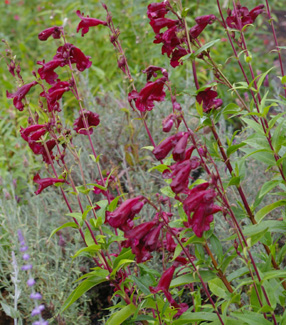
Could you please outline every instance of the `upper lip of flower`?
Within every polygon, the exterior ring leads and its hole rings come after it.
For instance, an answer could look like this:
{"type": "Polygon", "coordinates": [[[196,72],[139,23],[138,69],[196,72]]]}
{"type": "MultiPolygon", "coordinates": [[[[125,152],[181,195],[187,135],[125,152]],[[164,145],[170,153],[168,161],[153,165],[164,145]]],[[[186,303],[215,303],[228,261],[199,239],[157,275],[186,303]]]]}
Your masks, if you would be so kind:
{"type": "Polygon", "coordinates": [[[82,30],[82,36],[83,36],[89,31],[89,27],[91,27],[96,26],[100,24],[103,25],[107,25],[107,23],[108,22],[97,19],[89,17],[90,16],[84,17],[82,12],[82,15],[79,9],[78,11],[77,9],[76,13],[81,20],[77,28],[77,32],[79,32],[81,28],[82,30]]]}

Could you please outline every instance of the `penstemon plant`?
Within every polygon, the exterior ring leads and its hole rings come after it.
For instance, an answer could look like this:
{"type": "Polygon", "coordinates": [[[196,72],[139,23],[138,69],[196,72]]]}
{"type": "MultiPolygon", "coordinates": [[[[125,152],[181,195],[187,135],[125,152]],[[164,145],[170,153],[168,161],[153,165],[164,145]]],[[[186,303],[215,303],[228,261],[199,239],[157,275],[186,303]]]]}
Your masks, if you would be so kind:
{"type": "Polygon", "coordinates": [[[39,41],[46,41],[51,37],[61,43],[52,59],[37,62],[41,67],[34,74],[35,80],[25,84],[19,69],[15,72],[15,61],[10,61],[9,70],[20,86],[14,93],[6,92],[18,111],[28,110],[28,126],[20,128],[20,134],[35,155],[41,156],[47,167],[48,177],[34,176],[33,180],[38,186],[36,196],[49,187],[55,186],[62,196],[72,221],[59,226],[50,236],[69,226],[80,232],[84,247],[72,257],[87,256],[94,264],[90,272],[83,275],[58,313],[63,313],[88,290],[104,282],[109,282],[114,289],[112,313],[105,324],[272,324],[286,324],[285,300],[286,276],[282,261],[286,250],[285,245],[279,248],[277,242],[285,233],[285,221],[286,157],[284,131],[286,127],[284,116],[286,86],[281,49],[276,36],[268,1],[249,10],[244,4],[233,1],[227,9],[217,0],[217,15],[209,14],[190,19],[190,8],[183,6],[181,0],[149,3],[147,14],[154,36],[154,46],[169,58],[167,67],[150,65],[142,71],[146,78],[146,84],[138,89],[120,38],[120,31],[114,24],[112,15],[105,3],[106,20],[92,18],[78,10],[76,13],[80,20],[76,31],[83,37],[97,28],[105,28],[109,33],[110,41],[117,55],[117,64],[128,84],[129,114],[141,122],[149,141],[143,149],[149,150],[152,163],[149,173],[160,179],[160,193],[123,193],[117,169],[105,166],[92,137],[100,126],[100,113],[88,110],[80,86],[80,73],[92,67],[91,57],[69,42],[65,26],[52,26],[39,33],[39,41]],[[267,13],[280,65],[281,93],[276,98],[267,84],[273,68],[257,75],[249,39],[249,29],[255,27],[256,21],[263,13],[267,13]],[[225,36],[241,75],[242,81],[231,81],[227,67],[216,61],[213,51],[221,39],[204,42],[203,33],[211,25],[225,36]],[[261,174],[266,170],[269,179],[254,194],[254,200],[250,197],[246,168],[253,160],[260,161],[261,174]],[[87,181],[80,155],[80,149],[74,142],[74,137],[86,137],[97,178],[92,184],[87,181]],[[158,104],[163,102],[170,98],[171,110],[165,110],[160,138],[156,139],[148,125],[158,104]],[[67,93],[72,94],[78,104],[78,114],[70,131],[62,117],[63,101],[67,93]],[[194,87],[185,86],[181,93],[172,80],[170,70],[191,67],[194,87]],[[228,137],[221,137],[220,124],[229,123],[237,118],[242,126],[228,137]],[[29,106],[28,95],[35,89],[40,90],[37,108],[29,106]],[[74,179],[73,168],[78,168],[82,179],[74,179]],[[180,102],[183,94],[189,96],[187,106],[180,102]],[[213,72],[207,78],[202,78],[201,70],[213,72]],[[196,125],[190,125],[189,116],[195,117],[196,125]],[[230,98],[222,94],[228,90],[233,94],[230,98]],[[72,195],[76,198],[77,206],[71,203],[72,195]],[[271,204],[264,204],[269,196],[271,204]],[[100,194],[103,200],[94,200],[100,194]],[[143,217],[147,210],[149,217],[143,217]],[[216,224],[223,225],[218,230],[216,224]]]}

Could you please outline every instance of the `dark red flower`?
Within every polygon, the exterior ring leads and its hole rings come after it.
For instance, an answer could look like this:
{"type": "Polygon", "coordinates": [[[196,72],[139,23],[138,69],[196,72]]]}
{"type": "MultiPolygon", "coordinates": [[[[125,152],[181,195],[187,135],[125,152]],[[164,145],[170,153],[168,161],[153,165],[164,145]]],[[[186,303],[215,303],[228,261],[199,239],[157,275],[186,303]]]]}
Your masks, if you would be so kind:
{"type": "Polygon", "coordinates": [[[175,145],[177,141],[177,137],[176,135],[172,135],[164,140],[158,145],[154,148],[152,152],[156,158],[157,160],[161,160],[165,158],[167,158],[166,157],[175,145]]]}
{"type": "Polygon", "coordinates": [[[91,66],[92,62],[88,59],[90,59],[90,56],[85,56],[83,52],[78,48],[74,47],[73,46],[70,52],[71,58],[71,63],[76,63],[76,66],[78,70],[82,72],[83,71],[91,66]]]}
{"type": "Polygon", "coordinates": [[[145,199],[141,196],[139,196],[134,198],[130,199],[127,200],[120,205],[115,211],[111,212],[107,212],[106,217],[106,221],[114,228],[118,228],[124,231],[125,231],[131,228],[128,225],[128,221],[133,219],[134,218],[136,214],[140,212],[145,203],[145,199]]]}
{"type": "Polygon", "coordinates": [[[165,1],[161,3],[152,3],[148,5],[147,10],[147,15],[150,20],[164,17],[167,12],[169,11],[168,6],[169,6],[169,2],[167,1],[165,1]]]}
{"type": "Polygon", "coordinates": [[[37,195],[41,193],[44,189],[50,186],[55,184],[56,183],[63,183],[67,182],[63,179],[49,178],[45,178],[41,179],[39,175],[40,174],[36,174],[33,179],[34,182],[38,184],[39,184],[38,190],[34,193],[37,195]]]}
{"type": "Polygon", "coordinates": [[[204,112],[207,112],[213,109],[216,109],[220,107],[223,103],[221,99],[215,97],[218,95],[216,91],[211,90],[211,88],[208,88],[204,90],[198,93],[198,94],[196,97],[197,102],[200,104],[202,103],[204,112]]]}
{"type": "Polygon", "coordinates": [[[149,81],[145,86],[138,94],[138,92],[134,90],[130,93],[129,92],[128,99],[131,104],[131,100],[135,100],[135,105],[138,110],[143,112],[147,111],[151,111],[154,107],[154,101],[158,101],[159,102],[164,101],[166,95],[163,89],[166,81],[166,77],[163,77],[158,79],[153,82],[149,81]]]}
{"type": "Polygon", "coordinates": [[[162,17],[164,18],[161,18],[151,19],[150,24],[156,34],[159,33],[162,28],[167,27],[169,28],[174,26],[179,23],[179,20],[175,20],[162,17]]]}
{"type": "Polygon", "coordinates": [[[173,159],[176,161],[183,161],[185,158],[185,153],[188,141],[189,134],[186,132],[177,143],[172,153],[173,155],[173,159]]]}
{"type": "Polygon", "coordinates": [[[36,63],[43,66],[37,70],[39,74],[41,79],[44,79],[47,83],[52,85],[52,84],[56,83],[56,81],[58,77],[58,75],[54,70],[61,65],[62,60],[58,59],[53,59],[53,60],[46,63],[44,62],[46,61],[39,61],[36,63]]]}
{"type": "Polygon", "coordinates": [[[163,131],[163,132],[167,133],[170,132],[173,126],[175,117],[174,116],[172,113],[171,115],[170,115],[162,121],[163,131]]]}
{"type": "Polygon", "coordinates": [[[210,184],[206,182],[195,187],[187,192],[188,196],[183,202],[183,207],[188,217],[188,222],[183,223],[187,227],[191,227],[196,235],[199,237],[202,237],[204,231],[210,230],[210,224],[213,220],[213,214],[217,213],[217,212],[222,210],[222,208],[213,204],[216,197],[216,192],[212,189],[207,189],[210,184]],[[193,215],[190,219],[190,216],[193,211],[193,215]]]}
{"type": "Polygon", "coordinates": [[[74,130],[79,134],[83,134],[86,135],[91,134],[93,133],[93,129],[92,126],[97,126],[100,122],[99,115],[96,113],[89,111],[85,110],[82,112],[81,110],[80,115],[77,119],[76,119],[73,125],[74,126],[74,130]],[[87,124],[88,125],[85,125],[83,116],[85,117],[87,124]]]}
{"type": "Polygon", "coordinates": [[[198,23],[190,29],[189,33],[191,38],[197,38],[202,32],[206,27],[208,25],[213,23],[216,18],[214,15],[204,15],[206,16],[201,16],[196,18],[195,21],[198,23]]]}
{"type": "Polygon", "coordinates": [[[62,98],[62,96],[65,92],[70,90],[70,83],[66,81],[62,81],[58,82],[53,86],[49,89],[47,93],[43,92],[39,95],[46,98],[47,99],[48,111],[50,112],[59,110],[59,105],[58,100],[62,98]]]}
{"type": "Polygon", "coordinates": [[[177,67],[178,66],[183,64],[183,61],[179,62],[180,59],[188,53],[187,50],[179,46],[172,52],[170,63],[173,68],[177,67]]]}
{"type": "Polygon", "coordinates": [[[150,66],[141,72],[148,74],[147,75],[147,81],[148,81],[153,77],[157,77],[157,73],[155,72],[160,71],[161,71],[161,72],[166,79],[168,80],[168,73],[166,69],[164,68],[158,67],[160,66],[154,66],[152,65],[150,66]]]}
{"type": "Polygon", "coordinates": [[[37,125],[32,125],[26,128],[25,129],[21,127],[20,132],[22,138],[26,141],[30,143],[30,142],[37,141],[47,132],[46,125],[41,125],[35,124],[37,125]]]}
{"type": "Polygon", "coordinates": [[[45,162],[48,164],[51,164],[51,162],[49,158],[49,156],[50,155],[52,161],[55,158],[52,151],[53,149],[56,145],[56,141],[53,139],[49,139],[51,140],[46,141],[46,143],[45,143],[49,153],[49,155],[48,154],[46,150],[45,149],[44,145],[41,145],[41,150],[40,154],[42,154],[43,160],[45,162]]]}
{"type": "Polygon", "coordinates": [[[55,39],[60,39],[63,28],[62,27],[54,26],[55,27],[51,27],[44,30],[40,33],[38,35],[39,40],[44,41],[45,41],[51,36],[55,39]]]}
{"type": "Polygon", "coordinates": [[[155,288],[151,287],[149,287],[151,293],[156,293],[162,290],[164,293],[167,292],[168,292],[170,285],[171,282],[174,274],[175,268],[176,267],[172,266],[170,268],[165,271],[160,279],[158,284],[155,288]]]}
{"type": "Polygon", "coordinates": [[[61,60],[60,66],[62,67],[69,64],[69,60],[72,64],[75,63],[78,70],[82,72],[83,71],[91,66],[92,62],[88,60],[90,59],[90,57],[85,55],[80,49],[69,43],[64,44],[66,45],[60,46],[57,50],[57,52],[53,59],[56,60],[61,60]]]}
{"type": "Polygon", "coordinates": [[[26,84],[19,88],[18,89],[15,93],[9,93],[8,91],[6,92],[7,98],[13,98],[13,103],[16,108],[20,111],[23,111],[24,107],[24,103],[23,105],[22,101],[33,86],[34,86],[38,83],[35,81],[28,84],[26,84]]]}
{"type": "Polygon", "coordinates": [[[173,180],[170,186],[173,192],[177,194],[184,191],[187,187],[189,182],[189,178],[192,167],[190,160],[185,160],[177,165],[175,170],[174,171],[171,175],[171,177],[173,180]]]}
{"type": "Polygon", "coordinates": [[[243,7],[239,4],[237,4],[236,10],[229,10],[228,12],[228,16],[226,20],[227,25],[231,28],[238,29],[236,30],[240,30],[245,26],[254,23],[258,15],[262,13],[263,11],[264,5],[262,4],[256,7],[249,12],[248,8],[247,7],[243,7]]]}
{"type": "Polygon", "coordinates": [[[91,18],[87,15],[86,17],[82,16],[85,14],[80,12],[80,10],[77,10],[76,13],[81,20],[77,28],[77,32],[79,32],[82,28],[82,36],[83,36],[88,32],[90,27],[92,27],[100,25],[107,25],[107,22],[98,19],[92,18],[91,18]]]}

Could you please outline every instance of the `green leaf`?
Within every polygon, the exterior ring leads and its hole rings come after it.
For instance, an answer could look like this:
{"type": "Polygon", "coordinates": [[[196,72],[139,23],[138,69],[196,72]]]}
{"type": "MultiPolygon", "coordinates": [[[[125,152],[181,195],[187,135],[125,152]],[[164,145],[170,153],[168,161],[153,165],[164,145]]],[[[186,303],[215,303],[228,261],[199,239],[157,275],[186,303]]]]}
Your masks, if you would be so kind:
{"type": "Polygon", "coordinates": [[[151,151],[155,150],[154,149],[154,146],[145,146],[140,149],[145,149],[151,151]]]}
{"type": "Polygon", "coordinates": [[[121,253],[116,257],[113,263],[113,270],[118,269],[122,264],[119,263],[123,260],[131,260],[129,261],[134,262],[134,257],[136,256],[132,253],[131,249],[122,249],[121,253]]]}
{"type": "Polygon", "coordinates": [[[86,280],[85,280],[71,293],[62,306],[60,312],[58,313],[61,313],[65,311],[67,309],[78,299],[86,292],[95,286],[103,282],[107,281],[106,277],[102,278],[103,277],[93,277],[95,278],[90,278],[86,280]]]}
{"type": "Polygon", "coordinates": [[[155,166],[154,166],[149,169],[148,172],[150,172],[154,170],[157,170],[162,173],[164,171],[168,169],[170,170],[168,166],[164,164],[160,164],[155,166]]]}
{"type": "Polygon", "coordinates": [[[135,277],[134,275],[130,275],[129,278],[135,282],[137,286],[145,295],[149,295],[150,293],[149,286],[153,285],[152,284],[150,280],[150,275],[148,279],[149,279],[149,281],[147,280],[146,282],[146,275],[145,275],[142,277],[135,277]]]}
{"type": "MultiPolygon", "coordinates": [[[[172,288],[176,287],[190,283],[200,282],[200,280],[195,272],[191,274],[185,274],[174,279],[172,281],[170,285],[170,288],[172,288]]],[[[199,272],[201,276],[205,282],[208,282],[213,279],[216,278],[216,274],[210,271],[202,270],[199,272]]]]}
{"type": "Polygon", "coordinates": [[[135,262],[134,260],[126,259],[121,259],[116,266],[117,267],[114,267],[110,275],[111,277],[115,276],[116,273],[123,265],[128,264],[128,265],[135,262]]]}
{"type": "Polygon", "coordinates": [[[227,151],[227,155],[228,157],[235,152],[240,148],[246,145],[248,143],[242,142],[241,143],[233,145],[229,147],[228,147],[227,151]]]}
{"type": "Polygon", "coordinates": [[[218,297],[223,299],[227,299],[229,296],[229,295],[226,288],[221,279],[217,278],[214,279],[208,282],[208,284],[212,293],[216,295],[218,297]]]}
{"type": "Polygon", "coordinates": [[[94,253],[100,250],[101,249],[100,245],[92,244],[94,245],[91,245],[87,247],[85,247],[77,251],[72,258],[74,259],[75,258],[81,254],[81,253],[85,252],[94,253]]]}
{"type": "Polygon", "coordinates": [[[237,186],[240,184],[240,177],[234,176],[236,177],[232,177],[227,185],[227,187],[234,185],[237,186]]]}
{"type": "Polygon", "coordinates": [[[121,309],[121,310],[111,315],[111,317],[107,320],[106,325],[119,325],[121,324],[132,315],[136,312],[137,308],[135,305],[131,304],[129,304],[121,309]]]}
{"type": "Polygon", "coordinates": [[[262,126],[254,121],[250,119],[245,118],[241,118],[248,126],[257,132],[263,135],[264,135],[264,132],[262,126]]]}
{"type": "Polygon", "coordinates": [[[284,199],[285,200],[280,200],[271,204],[268,205],[264,207],[255,214],[255,219],[258,223],[269,213],[273,210],[279,207],[284,206],[286,205],[286,200],[284,199]]]}
{"type": "Polygon", "coordinates": [[[201,103],[198,103],[196,100],[195,105],[195,106],[199,116],[202,117],[203,117],[203,105],[202,101],[201,103]]]}
{"type": "Polygon", "coordinates": [[[161,193],[169,197],[173,198],[175,197],[175,193],[171,190],[170,186],[165,186],[167,187],[164,187],[160,189],[161,193]]]}
{"type": "Polygon", "coordinates": [[[192,54],[193,58],[197,57],[199,54],[208,49],[216,43],[222,41],[219,39],[215,39],[217,40],[214,40],[205,44],[199,49],[194,53],[192,54]]]}
{"type": "Polygon", "coordinates": [[[50,240],[52,236],[60,230],[64,228],[70,227],[74,228],[78,228],[77,224],[74,222],[68,222],[59,227],[53,230],[48,240],[50,240]]]}
{"type": "Polygon", "coordinates": [[[228,115],[232,115],[235,114],[233,115],[241,114],[241,106],[240,108],[237,104],[231,103],[229,104],[223,108],[222,112],[225,118],[228,118],[228,115]]]}
{"type": "Polygon", "coordinates": [[[176,320],[173,321],[172,324],[177,325],[184,325],[201,321],[207,322],[205,321],[213,322],[217,320],[218,318],[217,314],[213,313],[203,312],[185,312],[176,320]]]}
{"type": "Polygon", "coordinates": [[[250,325],[271,325],[272,323],[265,319],[263,315],[252,312],[246,311],[244,309],[244,314],[243,314],[240,312],[235,312],[231,313],[231,315],[246,323],[250,325]]]}
{"type": "Polygon", "coordinates": [[[259,192],[259,198],[263,197],[265,195],[281,183],[281,180],[273,180],[269,181],[265,183],[264,183],[259,192]]]}

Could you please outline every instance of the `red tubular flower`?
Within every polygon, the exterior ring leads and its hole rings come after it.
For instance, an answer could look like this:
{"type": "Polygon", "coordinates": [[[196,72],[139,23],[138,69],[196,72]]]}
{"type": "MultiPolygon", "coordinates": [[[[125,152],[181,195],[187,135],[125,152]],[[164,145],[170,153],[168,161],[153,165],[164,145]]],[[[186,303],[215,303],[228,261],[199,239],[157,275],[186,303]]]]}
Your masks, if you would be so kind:
{"type": "Polygon", "coordinates": [[[167,133],[170,132],[173,126],[174,122],[174,118],[173,114],[172,114],[167,117],[167,118],[162,121],[163,131],[163,132],[167,133]]]}
{"type": "Polygon", "coordinates": [[[60,39],[63,28],[62,27],[54,26],[55,27],[51,27],[44,30],[40,33],[38,35],[39,40],[44,41],[45,41],[51,36],[55,39],[60,39]]]}
{"type": "Polygon", "coordinates": [[[256,7],[249,12],[248,8],[247,7],[243,7],[239,4],[238,3],[236,10],[229,10],[228,12],[228,16],[226,20],[227,25],[231,28],[237,29],[240,30],[245,26],[254,23],[258,15],[262,13],[263,11],[264,5],[262,4],[256,7]]]}
{"type": "Polygon", "coordinates": [[[90,59],[90,57],[85,55],[80,49],[69,43],[64,44],[66,45],[60,46],[57,50],[57,52],[53,59],[56,60],[60,60],[60,66],[62,67],[69,64],[69,59],[72,64],[75,63],[78,70],[82,72],[83,71],[91,66],[92,62],[88,60],[90,59]]]}
{"type": "Polygon", "coordinates": [[[47,100],[48,108],[49,112],[59,110],[59,105],[58,100],[62,98],[62,97],[65,92],[70,90],[70,83],[66,81],[62,81],[58,82],[52,87],[48,90],[48,93],[43,92],[39,95],[46,98],[47,100]]]}
{"type": "Polygon", "coordinates": [[[208,24],[212,24],[215,20],[217,18],[213,15],[203,15],[205,16],[200,16],[195,18],[196,23],[200,25],[208,24]]]}
{"type": "Polygon", "coordinates": [[[177,67],[178,66],[183,64],[183,61],[179,62],[180,59],[188,53],[186,49],[182,48],[181,46],[177,46],[177,50],[176,48],[172,53],[170,63],[173,68],[177,67]]]}
{"type": "Polygon", "coordinates": [[[150,66],[141,72],[148,74],[147,75],[147,81],[148,81],[153,77],[157,77],[157,73],[155,72],[160,71],[161,71],[161,72],[166,79],[168,80],[168,73],[166,69],[164,68],[158,67],[160,66],[154,66],[152,65],[150,66]]]}
{"type": "Polygon", "coordinates": [[[177,139],[176,135],[172,135],[164,140],[157,146],[156,146],[152,152],[156,158],[157,160],[161,160],[165,158],[167,158],[166,157],[175,145],[177,141],[177,139]]]}
{"type": "Polygon", "coordinates": [[[34,193],[37,195],[41,193],[44,189],[50,186],[55,184],[56,183],[63,183],[67,182],[63,179],[47,178],[45,178],[41,179],[39,175],[40,174],[36,174],[33,179],[34,182],[38,184],[39,184],[38,190],[34,193]]]}
{"type": "Polygon", "coordinates": [[[86,17],[82,16],[85,15],[79,11],[81,10],[77,10],[76,13],[77,15],[81,20],[77,28],[77,33],[82,29],[81,33],[82,37],[88,32],[90,27],[92,27],[100,25],[107,25],[107,22],[98,19],[92,18],[91,18],[87,15],[86,17]]]}
{"type": "Polygon", "coordinates": [[[145,86],[139,93],[133,90],[128,96],[128,100],[130,101],[135,100],[135,105],[138,110],[143,112],[147,111],[151,111],[154,107],[154,101],[158,101],[159,102],[164,101],[166,95],[163,89],[164,85],[166,81],[166,77],[163,77],[158,79],[153,82],[149,81],[145,86]]]}
{"type": "Polygon", "coordinates": [[[150,20],[164,17],[165,15],[169,10],[167,6],[169,5],[169,1],[165,1],[161,3],[152,3],[148,5],[147,10],[147,15],[150,20]]]}
{"type": "Polygon", "coordinates": [[[223,103],[221,99],[215,97],[218,95],[216,91],[211,90],[211,88],[208,88],[204,90],[198,93],[198,94],[196,97],[197,102],[200,104],[202,103],[204,112],[207,112],[213,109],[216,109],[220,107],[223,103]]]}
{"type": "Polygon", "coordinates": [[[118,228],[122,230],[127,229],[125,228],[130,229],[129,228],[127,224],[128,220],[133,220],[136,214],[140,212],[145,203],[145,199],[141,196],[139,196],[131,199],[129,199],[124,202],[113,212],[107,212],[106,217],[106,221],[114,228],[118,228]]]}
{"type": "Polygon", "coordinates": [[[58,74],[55,72],[54,71],[56,68],[60,66],[62,61],[58,59],[53,59],[53,60],[46,63],[44,62],[46,61],[39,61],[36,63],[43,66],[37,70],[39,74],[41,79],[44,79],[47,83],[52,85],[52,84],[56,83],[57,77],[58,79],[58,74]]]}
{"type": "Polygon", "coordinates": [[[183,161],[185,158],[185,153],[187,145],[189,134],[186,132],[177,143],[172,153],[174,161],[183,161]]]}
{"type": "Polygon", "coordinates": [[[83,52],[78,48],[74,47],[73,46],[70,52],[71,56],[71,62],[76,64],[77,69],[82,72],[83,71],[91,66],[92,62],[90,60],[89,62],[90,56],[85,56],[83,52]]]}
{"type": "Polygon", "coordinates": [[[150,24],[156,34],[159,33],[162,28],[167,27],[169,28],[174,26],[179,23],[179,20],[175,20],[167,18],[157,18],[155,19],[151,19],[150,24]]]}
{"type": "Polygon", "coordinates": [[[160,291],[161,289],[164,293],[167,292],[168,292],[170,285],[171,282],[174,274],[175,268],[176,267],[172,266],[170,268],[165,271],[160,279],[158,284],[155,288],[151,287],[149,287],[151,293],[156,293],[160,291]]]}
{"type": "Polygon", "coordinates": [[[47,132],[46,125],[32,125],[26,128],[25,129],[21,127],[20,132],[22,138],[26,141],[30,143],[30,142],[37,141],[47,132]]]}
{"type": "Polygon", "coordinates": [[[13,103],[16,108],[20,111],[23,111],[24,107],[24,105],[22,102],[22,101],[33,86],[34,86],[38,83],[35,81],[28,84],[26,84],[21,87],[14,93],[9,93],[8,91],[6,92],[7,98],[13,98],[13,103]]]}
{"type": "Polygon", "coordinates": [[[173,180],[170,186],[173,192],[177,194],[184,191],[187,187],[189,182],[189,178],[192,167],[190,160],[187,160],[177,165],[175,170],[172,174],[171,176],[173,180]]]}
{"type": "Polygon", "coordinates": [[[204,183],[197,186],[188,192],[188,197],[184,200],[183,205],[184,210],[188,217],[188,222],[183,223],[187,227],[191,227],[196,235],[199,237],[202,237],[204,231],[210,230],[210,224],[213,220],[213,214],[214,214],[222,210],[222,208],[218,206],[214,205],[214,201],[216,194],[213,189],[207,189],[210,183],[204,183]],[[190,216],[191,212],[194,212],[191,219],[190,216]]]}
{"type": "Polygon", "coordinates": [[[91,134],[93,133],[93,129],[92,126],[97,126],[100,122],[99,115],[96,113],[90,111],[84,110],[84,111],[82,114],[82,111],[80,112],[80,116],[76,119],[73,125],[74,126],[74,130],[79,134],[83,134],[86,135],[91,134]],[[87,130],[84,124],[84,122],[83,115],[84,115],[85,118],[87,122],[87,130]]]}

